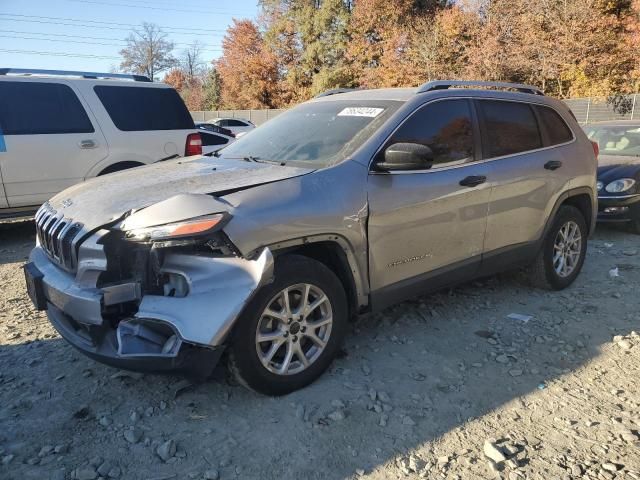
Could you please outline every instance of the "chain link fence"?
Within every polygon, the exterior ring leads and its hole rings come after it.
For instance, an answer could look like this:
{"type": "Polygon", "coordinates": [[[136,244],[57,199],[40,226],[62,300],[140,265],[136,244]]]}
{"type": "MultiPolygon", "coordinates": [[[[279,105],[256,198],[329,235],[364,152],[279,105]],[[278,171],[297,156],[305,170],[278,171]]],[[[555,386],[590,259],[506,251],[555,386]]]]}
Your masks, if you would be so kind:
{"type": "MultiPolygon", "coordinates": [[[[640,94],[625,96],[626,113],[617,113],[606,99],[586,98],[578,98],[565,100],[565,102],[574,113],[579,123],[584,124],[612,120],[640,120],[640,94]]],[[[267,109],[263,110],[229,110],[207,111],[191,111],[194,121],[205,121],[218,118],[237,118],[246,119],[252,121],[255,125],[259,125],[276,116],[284,111],[284,109],[267,109]]]]}
{"type": "Polygon", "coordinates": [[[621,113],[614,111],[613,107],[605,99],[587,98],[566,99],[565,102],[575,115],[579,123],[583,124],[614,120],[640,120],[640,94],[635,94],[622,97],[626,107],[626,113],[621,113]]]}

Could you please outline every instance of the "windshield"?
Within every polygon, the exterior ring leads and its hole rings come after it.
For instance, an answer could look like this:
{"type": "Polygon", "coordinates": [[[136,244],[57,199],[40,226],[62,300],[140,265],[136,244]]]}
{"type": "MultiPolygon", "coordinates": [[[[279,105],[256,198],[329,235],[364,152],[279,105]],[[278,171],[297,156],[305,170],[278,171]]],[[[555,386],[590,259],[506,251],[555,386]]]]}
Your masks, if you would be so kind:
{"type": "Polygon", "coordinates": [[[585,131],[589,139],[598,143],[600,154],[605,155],[634,156],[640,156],[640,125],[630,125],[628,126],[591,126],[585,127],[585,131]]]}
{"type": "Polygon", "coordinates": [[[284,113],[240,138],[220,152],[222,157],[277,162],[283,164],[292,163],[311,164],[315,168],[320,168],[343,160],[352,153],[394,112],[401,106],[403,102],[393,101],[348,101],[325,101],[302,104],[284,113]]]}

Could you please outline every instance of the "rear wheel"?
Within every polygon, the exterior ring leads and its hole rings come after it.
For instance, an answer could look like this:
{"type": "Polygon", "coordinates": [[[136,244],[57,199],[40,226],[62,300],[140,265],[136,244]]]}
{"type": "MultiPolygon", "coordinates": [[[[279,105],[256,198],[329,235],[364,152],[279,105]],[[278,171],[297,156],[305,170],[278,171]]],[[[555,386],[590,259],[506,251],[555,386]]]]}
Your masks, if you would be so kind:
{"type": "Polygon", "coordinates": [[[330,364],[338,350],[346,329],[348,309],[345,292],[340,281],[333,272],[321,263],[303,256],[290,255],[283,257],[276,263],[274,282],[262,288],[248,304],[235,328],[229,349],[229,367],[241,383],[258,392],[270,395],[282,395],[306,386],[320,376],[330,364]]]}
{"type": "Polygon", "coordinates": [[[578,275],[583,265],[586,253],[588,231],[585,220],[580,210],[572,206],[566,205],[560,208],[552,225],[544,239],[542,247],[536,259],[530,269],[530,276],[533,284],[538,287],[557,290],[564,289],[572,283],[578,275]]]}

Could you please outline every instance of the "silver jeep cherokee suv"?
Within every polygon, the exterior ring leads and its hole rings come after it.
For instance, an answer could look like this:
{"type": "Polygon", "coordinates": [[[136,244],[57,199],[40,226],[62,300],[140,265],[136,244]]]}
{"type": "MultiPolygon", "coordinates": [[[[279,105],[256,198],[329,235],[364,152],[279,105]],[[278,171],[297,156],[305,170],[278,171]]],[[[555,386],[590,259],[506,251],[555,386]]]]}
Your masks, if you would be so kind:
{"type": "Polygon", "coordinates": [[[211,157],[191,157],[97,178],[70,188],[43,205],[36,215],[38,241],[25,268],[28,291],[37,308],[45,310],[58,332],[80,351],[99,361],[123,368],[210,374],[225,348],[229,365],[247,387],[269,394],[284,394],[309,384],[327,368],[337,352],[351,315],[381,308],[404,299],[479,276],[527,265],[536,284],[559,290],[573,283],[582,266],[596,211],[596,158],[593,147],[565,105],[526,85],[441,81],[410,89],[333,90],[291,109],[211,157]]]}

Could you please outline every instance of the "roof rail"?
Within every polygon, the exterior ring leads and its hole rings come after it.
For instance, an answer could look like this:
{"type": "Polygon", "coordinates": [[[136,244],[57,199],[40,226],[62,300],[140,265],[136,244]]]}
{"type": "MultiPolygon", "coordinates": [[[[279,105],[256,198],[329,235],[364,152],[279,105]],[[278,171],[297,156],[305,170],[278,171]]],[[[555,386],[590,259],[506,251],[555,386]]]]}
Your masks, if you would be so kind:
{"type": "Polygon", "coordinates": [[[319,98],[327,96],[345,93],[356,90],[356,88],[335,88],[337,89],[333,89],[325,91],[315,96],[314,98],[319,98]]]}
{"type": "Polygon", "coordinates": [[[545,95],[541,90],[534,86],[529,85],[505,82],[477,81],[439,80],[441,81],[432,81],[425,83],[419,87],[417,93],[422,93],[430,91],[446,89],[458,87],[470,87],[474,86],[517,90],[518,92],[539,95],[545,95]]]}
{"type": "Polygon", "coordinates": [[[144,75],[130,74],[105,73],[74,71],[55,70],[35,69],[13,68],[0,68],[0,75],[7,75],[11,74],[24,75],[36,75],[59,76],[72,76],[90,79],[106,78],[123,79],[127,79],[140,82],[151,82],[150,78],[144,75]]]}

